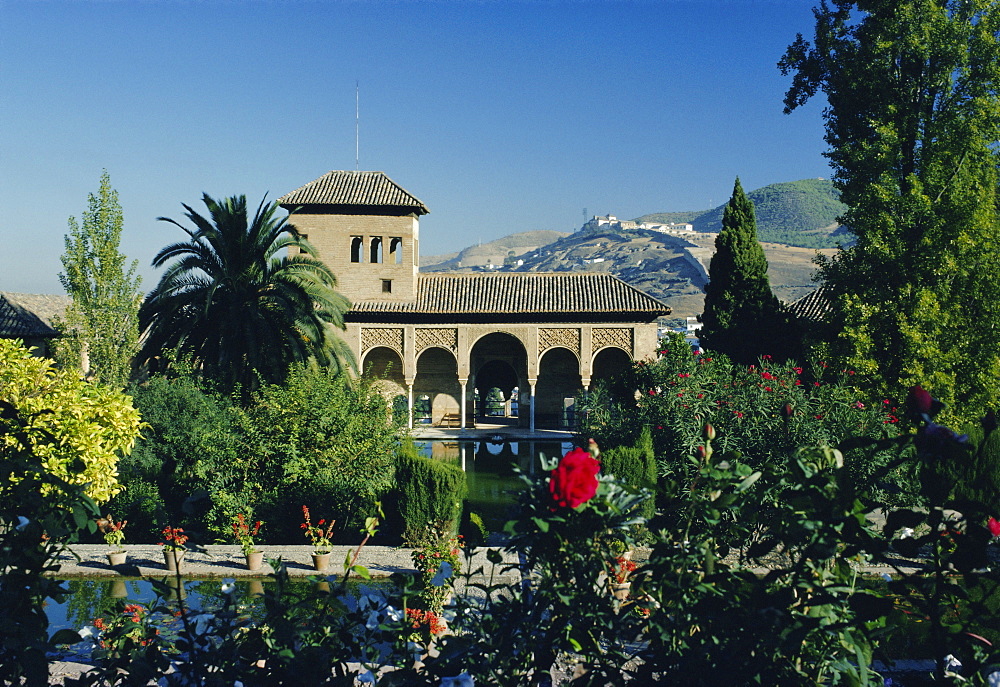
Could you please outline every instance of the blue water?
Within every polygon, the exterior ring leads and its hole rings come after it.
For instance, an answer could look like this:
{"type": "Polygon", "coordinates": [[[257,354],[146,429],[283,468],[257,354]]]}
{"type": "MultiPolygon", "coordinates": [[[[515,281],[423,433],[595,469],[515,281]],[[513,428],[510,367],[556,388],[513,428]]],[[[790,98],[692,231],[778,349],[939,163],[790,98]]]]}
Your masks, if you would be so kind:
{"type": "MultiPolygon", "coordinates": [[[[224,605],[225,596],[230,593],[238,600],[241,611],[249,617],[264,618],[263,592],[274,589],[274,581],[266,580],[183,579],[179,588],[175,579],[166,578],[165,586],[161,585],[159,595],[151,579],[107,579],[80,578],[63,580],[62,585],[70,592],[62,603],[49,599],[45,607],[50,635],[61,629],[80,630],[85,627],[93,627],[96,619],[100,618],[106,621],[118,615],[125,604],[138,603],[149,609],[155,607],[164,609],[152,615],[162,634],[169,635],[176,632],[181,622],[176,614],[182,607],[194,611],[211,611],[224,605]],[[224,583],[229,591],[222,591],[224,583]]],[[[301,598],[317,591],[328,591],[336,582],[296,581],[286,584],[286,593],[301,598]]],[[[52,658],[87,662],[92,646],[88,640],[61,648],[52,658]]],[[[354,590],[360,584],[382,588],[394,584],[389,582],[361,583],[352,580],[348,588],[354,590]]]]}

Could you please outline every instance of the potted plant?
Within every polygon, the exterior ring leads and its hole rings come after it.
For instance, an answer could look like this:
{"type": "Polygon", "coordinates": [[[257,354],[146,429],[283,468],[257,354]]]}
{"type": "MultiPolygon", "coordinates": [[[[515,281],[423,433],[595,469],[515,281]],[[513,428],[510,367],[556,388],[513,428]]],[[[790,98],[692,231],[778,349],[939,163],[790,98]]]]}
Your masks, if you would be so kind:
{"type": "Polygon", "coordinates": [[[167,526],[163,529],[162,533],[165,541],[162,543],[166,569],[170,572],[178,572],[180,564],[186,550],[185,544],[189,537],[184,532],[183,528],[167,526]]]}
{"type": "Polygon", "coordinates": [[[608,577],[612,593],[618,601],[623,601],[628,597],[630,589],[630,583],[629,578],[632,572],[634,572],[638,566],[630,557],[619,556],[609,563],[609,572],[608,577]]]}
{"type": "Polygon", "coordinates": [[[306,538],[310,540],[314,550],[312,554],[314,568],[320,572],[328,568],[332,550],[332,544],[331,539],[335,522],[331,520],[324,530],[326,519],[320,519],[316,524],[312,524],[309,509],[304,505],[302,506],[304,521],[301,527],[304,531],[306,538]]]}
{"type": "Polygon", "coordinates": [[[232,528],[234,537],[240,545],[244,554],[247,568],[252,571],[260,569],[263,561],[263,553],[257,549],[254,538],[259,532],[263,522],[258,520],[251,526],[242,513],[233,517],[232,528]]]}
{"type": "Polygon", "coordinates": [[[126,520],[116,522],[110,514],[104,520],[102,527],[103,534],[105,541],[111,549],[106,553],[110,566],[116,566],[124,564],[127,558],[127,553],[123,547],[125,537],[124,533],[124,529],[127,524],[126,520]]]}

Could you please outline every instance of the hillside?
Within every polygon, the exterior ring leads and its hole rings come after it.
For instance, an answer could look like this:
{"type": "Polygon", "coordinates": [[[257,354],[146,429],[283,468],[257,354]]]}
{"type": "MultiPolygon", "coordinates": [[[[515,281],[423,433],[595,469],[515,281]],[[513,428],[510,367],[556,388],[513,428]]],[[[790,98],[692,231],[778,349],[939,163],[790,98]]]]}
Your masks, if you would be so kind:
{"type": "MultiPolygon", "coordinates": [[[[673,310],[674,319],[700,314],[703,307],[704,287],[724,207],[708,211],[655,213],[636,218],[639,223],[692,223],[697,231],[668,234],[650,230],[588,225],[573,234],[553,231],[521,232],[444,256],[430,256],[421,260],[421,271],[451,271],[488,270],[543,272],[585,271],[610,273],[666,302],[673,310]]],[[[830,182],[812,179],[767,186],[748,193],[757,208],[758,230],[768,261],[772,289],[782,301],[793,301],[813,290],[814,258],[819,247],[825,255],[834,255],[836,243],[847,237],[834,218],[844,210],[830,182]]]]}
{"type": "MultiPolygon", "coordinates": [[[[799,181],[772,184],[747,193],[755,206],[759,238],[763,242],[770,242],[809,248],[832,248],[849,240],[850,236],[837,222],[837,217],[846,210],[831,182],[823,179],[807,179],[799,181]]],[[[636,218],[636,222],[690,222],[696,231],[714,233],[721,231],[721,222],[725,204],[714,209],[701,212],[673,213],[655,213],[636,218]],[[687,219],[670,219],[670,217],[687,217],[687,219]]]]}
{"type": "Polygon", "coordinates": [[[449,254],[421,257],[421,271],[444,271],[479,267],[503,265],[505,261],[514,260],[526,254],[567,236],[567,233],[549,230],[541,230],[515,233],[495,240],[466,248],[458,252],[449,254]]]}

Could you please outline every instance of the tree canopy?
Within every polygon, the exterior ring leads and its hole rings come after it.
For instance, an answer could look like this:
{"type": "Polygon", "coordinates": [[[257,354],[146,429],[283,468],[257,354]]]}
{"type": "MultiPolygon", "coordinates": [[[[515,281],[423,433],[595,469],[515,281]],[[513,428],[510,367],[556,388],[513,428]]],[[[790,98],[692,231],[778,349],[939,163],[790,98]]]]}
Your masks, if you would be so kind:
{"type": "Polygon", "coordinates": [[[140,430],[140,418],[129,397],[115,389],[83,381],[73,371],[56,369],[50,360],[35,356],[17,340],[0,339],[0,400],[11,404],[28,422],[26,431],[31,443],[30,448],[49,473],[71,484],[86,485],[85,493],[97,502],[105,502],[123,489],[117,479],[117,466],[120,458],[131,450],[140,430]]]}
{"type": "Polygon", "coordinates": [[[778,65],[794,79],[784,101],[788,113],[823,91],[830,105],[825,109],[827,154],[835,171],[834,180],[848,209],[842,219],[856,237],[856,244],[821,265],[823,280],[833,294],[835,327],[839,332],[833,348],[841,363],[884,381],[883,392],[896,394],[918,382],[969,417],[997,401],[1000,386],[1000,273],[997,196],[1000,125],[1000,8],[985,0],[834,0],[816,8],[816,35],[812,43],[799,36],[778,65]]]}
{"type": "Polygon", "coordinates": [[[344,328],[344,316],[351,304],[336,291],[336,277],[318,257],[312,245],[282,218],[274,216],[278,206],[262,202],[253,217],[249,217],[245,195],[217,201],[206,194],[202,197],[211,217],[206,218],[185,204],[186,216],[195,225],[192,229],[168,218],[159,218],[182,228],[190,240],[165,247],[154,258],[153,267],[168,265],[156,288],[149,294],[138,315],[146,338],[138,359],[143,364],[174,354],[187,359],[193,368],[225,390],[241,387],[250,391],[260,384],[283,381],[290,363],[313,359],[322,366],[338,369],[354,362],[348,347],[333,331],[333,327],[344,328]]]}
{"type": "Polygon", "coordinates": [[[138,349],[138,310],[142,297],[139,289],[141,278],[135,274],[138,262],[133,260],[126,270],[126,257],[119,249],[123,223],[123,215],[116,191],[111,187],[109,174],[106,169],[102,174],[98,194],[88,194],[88,209],[83,215],[82,225],[73,217],[69,218],[69,234],[65,236],[65,252],[61,258],[64,272],[59,275],[60,281],[72,300],[64,319],[56,323],[61,335],[55,346],[55,357],[63,367],[81,369],[97,382],[123,389],[130,379],[132,359],[138,349]]]}

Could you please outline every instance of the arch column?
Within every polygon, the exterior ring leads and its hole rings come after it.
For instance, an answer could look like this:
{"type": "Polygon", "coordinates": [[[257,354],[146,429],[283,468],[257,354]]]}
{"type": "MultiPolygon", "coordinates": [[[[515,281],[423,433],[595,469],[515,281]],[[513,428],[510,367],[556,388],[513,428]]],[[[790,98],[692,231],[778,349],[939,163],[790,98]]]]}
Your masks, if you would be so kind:
{"type": "Polygon", "coordinates": [[[535,425],[536,387],[537,379],[528,379],[530,393],[529,416],[529,430],[533,433],[535,430],[535,425]]]}
{"type": "MultiPolygon", "coordinates": [[[[461,388],[460,415],[460,429],[466,429],[467,405],[467,388],[468,378],[460,378],[459,381],[461,388]]],[[[463,455],[463,471],[465,467],[464,464],[464,452],[463,455]]]]}
{"type": "Polygon", "coordinates": [[[408,399],[407,403],[408,407],[408,428],[412,430],[414,425],[413,421],[414,405],[414,380],[409,378],[406,382],[408,393],[408,399]]]}

